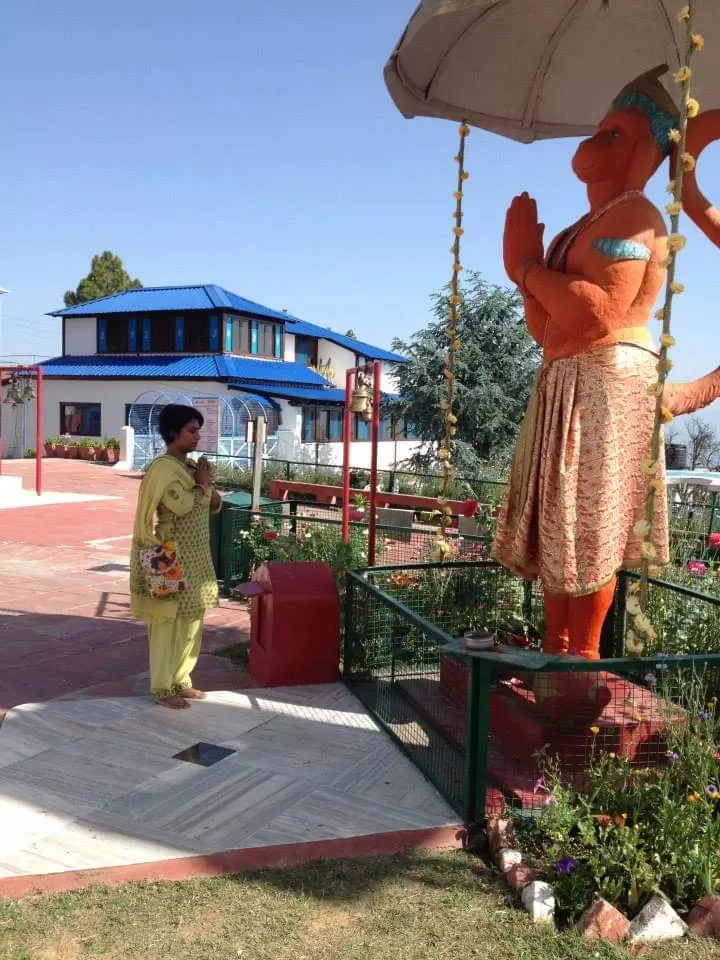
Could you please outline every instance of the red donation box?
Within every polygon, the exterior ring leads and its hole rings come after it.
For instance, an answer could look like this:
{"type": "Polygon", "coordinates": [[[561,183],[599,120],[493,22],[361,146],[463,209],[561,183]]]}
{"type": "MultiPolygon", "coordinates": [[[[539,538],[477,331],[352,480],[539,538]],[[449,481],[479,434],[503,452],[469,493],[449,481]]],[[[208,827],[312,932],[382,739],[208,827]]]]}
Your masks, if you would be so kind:
{"type": "Polygon", "coordinates": [[[252,597],[249,671],[254,680],[267,687],[337,682],[339,678],[340,637],[339,632],[339,597],[334,575],[326,564],[317,562],[276,562],[263,565],[254,573],[253,582],[240,590],[252,597]]]}

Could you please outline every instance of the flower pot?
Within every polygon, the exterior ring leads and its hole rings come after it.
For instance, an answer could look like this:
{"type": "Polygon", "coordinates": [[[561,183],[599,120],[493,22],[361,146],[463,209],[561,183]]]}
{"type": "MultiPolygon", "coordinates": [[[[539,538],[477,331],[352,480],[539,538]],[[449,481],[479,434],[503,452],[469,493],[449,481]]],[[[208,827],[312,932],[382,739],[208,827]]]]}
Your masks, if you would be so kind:
{"type": "Polygon", "coordinates": [[[109,464],[113,464],[117,463],[119,458],[118,451],[115,449],[108,449],[104,451],[105,459],[109,464]]]}
{"type": "Polygon", "coordinates": [[[94,447],[80,447],[79,450],[80,458],[85,461],[95,461],[97,457],[96,451],[94,447]]]}
{"type": "Polygon", "coordinates": [[[53,458],[58,456],[58,446],[55,444],[45,444],[44,446],[45,456],[49,458],[53,458]]]}

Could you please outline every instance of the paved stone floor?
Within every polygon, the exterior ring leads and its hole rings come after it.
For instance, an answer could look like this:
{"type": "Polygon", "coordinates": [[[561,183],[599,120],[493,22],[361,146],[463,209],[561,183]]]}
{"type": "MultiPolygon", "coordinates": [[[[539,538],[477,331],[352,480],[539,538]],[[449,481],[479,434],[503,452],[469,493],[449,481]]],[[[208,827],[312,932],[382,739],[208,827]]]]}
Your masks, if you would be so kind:
{"type": "MultiPolygon", "coordinates": [[[[158,876],[196,875],[197,861],[226,851],[257,852],[256,866],[294,849],[319,851],[317,844],[349,841],[357,853],[364,843],[393,843],[405,836],[441,832],[458,818],[342,685],[255,691],[247,673],[213,652],[249,638],[247,608],[228,600],[208,615],[203,652],[193,682],[211,692],[208,699],[179,712],[157,707],[147,695],[147,653],[144,627],[128,618],[127,558],[138,480],[97,465],[53,459],[44,463],[47,491],[108,498],[0,509],[0,720],[0,895],[18,895],[18,882],[83,884],[79,871],[97,869],[103,876],[154,865],[158,876]],[[208,767],[176,756],[201,742],[229,753],[208,767]]],[[[34,463],[5,463],[2,470],[22,477],[30,489],[34,463]]]]}
{"type": "Polygon", "coordinates": [[[145,697],[68,700],[22,706],[8,712],[0,734],[0,879],[121,866],[243,849],[318,842],[412,830],[439,830],[457,823],[457,816],[386,736],[343,684],[214,694],[184,711],[162,710],[145,697]],[[200,742],[211,755],[223,748],[228,754],[207,767],[177,756],[200,742]]]}

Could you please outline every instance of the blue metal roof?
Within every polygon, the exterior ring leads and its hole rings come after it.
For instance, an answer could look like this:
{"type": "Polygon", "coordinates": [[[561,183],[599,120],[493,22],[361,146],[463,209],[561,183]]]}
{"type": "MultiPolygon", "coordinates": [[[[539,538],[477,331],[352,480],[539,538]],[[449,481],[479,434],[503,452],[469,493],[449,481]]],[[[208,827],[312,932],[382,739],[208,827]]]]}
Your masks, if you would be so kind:
{"type": "Polygon", "coordinates": [[[238,357],[223,355],[161,355],[115,356],[94,355],[90,356],[63,356],[46,361],[42,366],[44,376],[57,378],[184,379],[202,379],[226,381],[241,381],[253,389],[260,385],[292,385],[322,388],[327,384],[323,378],[303,364],[249,357],[238,357]]]}
{"type": "Polygon", "coordinates": [[[283,399],[309,401],[325,404],[344,404],[345,390],[327,387],[323,389],[308,387],[280,386],[262,386],[254,383],[243,381],[229,383],[230,389],[247,391],[251,390],[255,393],[265,393],[270,396],[283,399]]]}
{"type": "Polygon", "coordinates": [[[407,363],[408,359],[401,355],[346,336],[329,329],[303,321],[288,315],[286,331],[295,335],[324,339],[344,347],[349,350],[368,359],[398,363],[407,363]]]}
{"type": "Polygon", "coordinates": [[[233,310],[285,322],[290,315],[272,309],[242,297],[215,284],[159,287],[148,287],[128,290],[92,301],[52,312],[47,315],[55,317],[74,317],[129,313],[138,314],[166,311],[195,311],[217,309],[233,310]]]}

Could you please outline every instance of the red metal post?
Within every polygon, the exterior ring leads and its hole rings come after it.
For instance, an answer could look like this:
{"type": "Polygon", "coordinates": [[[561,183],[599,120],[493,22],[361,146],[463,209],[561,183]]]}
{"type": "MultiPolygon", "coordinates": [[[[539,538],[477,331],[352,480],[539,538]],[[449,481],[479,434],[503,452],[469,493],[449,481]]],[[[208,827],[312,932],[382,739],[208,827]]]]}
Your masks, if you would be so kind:
{"type": "Polygon", "coordinates": [[[355,368],[346,371],[345,401],[344,408],[343,435],[343,469],[342,474],[343,484],[342,507],[342,538],[344,543],[349,543],[350,525],[349,513],[350,509],[350,463],[352,420],[352,413],[350,409],[355,378],[355,368]]]}
{"type": "Polygon", "coordinates": [[[378,466],[378,452],[379,432],[381,416],[381,373],[382,369],[380,361],[375,361],[373,365],[373,388],[371,432],[371,459],[369,505],[368,547],[368,566],[374,566],[376,555],[377,496],[378,466]]]}
{"type": "Polygon", "coordinates": [[[2,418],[3,383],[5,370],[0,366],[0,474],[2,473],[3,451],[3,441],[2,418]]]}
{"type": "Polygon", "coordinates": [[[38,366],[36,369],[36,473],[36,494],[41,497],[43,490],[43,462],[42,457],[44,444],[42,422],[43,424],[43,383],[42,368],[38,366]]]}

